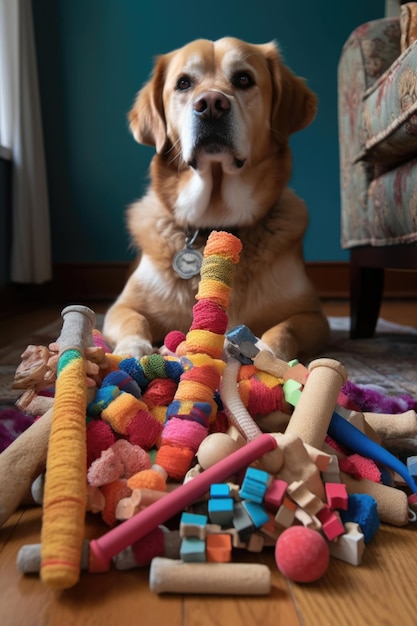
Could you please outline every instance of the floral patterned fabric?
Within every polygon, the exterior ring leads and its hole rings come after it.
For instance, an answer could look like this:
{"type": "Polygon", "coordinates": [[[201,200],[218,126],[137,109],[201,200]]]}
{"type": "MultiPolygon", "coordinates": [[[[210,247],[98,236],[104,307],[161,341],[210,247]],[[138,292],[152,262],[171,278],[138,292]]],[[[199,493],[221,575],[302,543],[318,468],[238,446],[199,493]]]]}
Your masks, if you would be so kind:
{"type": "Polygon", "coordinates": [[[361,26],[352,33],[342,51],[338,71],[339,142],[340,147],[342,242],[344,249],[360,245],[386,245],[417,241],[417,161],[413,160],[400,166],[406,160],[417,155],[417,41],[401,54],[400,44],[401,34],[399,17],[371,21],[361,26]]]}

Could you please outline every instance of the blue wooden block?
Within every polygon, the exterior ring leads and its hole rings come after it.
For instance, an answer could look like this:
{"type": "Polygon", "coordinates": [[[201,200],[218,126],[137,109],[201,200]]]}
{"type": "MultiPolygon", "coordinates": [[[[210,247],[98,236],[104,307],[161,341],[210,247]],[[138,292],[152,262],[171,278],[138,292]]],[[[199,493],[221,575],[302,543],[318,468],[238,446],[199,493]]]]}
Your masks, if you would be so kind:
{"type": "Polygon", "coordinates": [[[258,528],[265,524],[269,521],[269,517],[267,513],[263,507],[259,504],[255,502],[247,500],[243,500],[242,504],[244,508],[250,517],[255,527],[258,528]]]}
{"type": "Polygon", "coordinates": [[[239,493],[242,499],[250,500],[260,504],[263,500],[271,478],[270,474],[262,470],[255,468],[249,467],[246,471],[239,493]]]}
{"type": "Polygon", "coordinates": [[[204,540],[206,536],[206,529],[208,520],[207,516],[193,513],[183,512],[181,516],[179,529],[181,537],[196,537],[200,539],[204,540]]]}
{"type": "Polygon", "coordinates": [[[255,530],[255,527],[253,523],[251,518],[245,509],[242,502],[235,503],[233,518],[233,527],[237,530],[240,540],[245,543],[249,541],[250,537],[255,530]]]}
{"type": "Polygon", "coordinates": [[[180,558],[185,562],[206,562],[206,543],[205,541],[195,537],[186,537],[182,539],[180,550],[180,558]]]}
{"type": "Polygon", "coordinates": [[[230,498],[213,498],[209,500],[208,505],[208,510],[209,518],[212,523],[219,524],[222,526],[231,526],[233,520],[234,502],[233,498],[229,497],[230,498]]]}
{"type": "Polygon", "coordinates": [[[230,488],[228,484],[224,483],[215,483],[210,486],[210,497],[213,498],[229,498],[230,496],[230,488]]]}

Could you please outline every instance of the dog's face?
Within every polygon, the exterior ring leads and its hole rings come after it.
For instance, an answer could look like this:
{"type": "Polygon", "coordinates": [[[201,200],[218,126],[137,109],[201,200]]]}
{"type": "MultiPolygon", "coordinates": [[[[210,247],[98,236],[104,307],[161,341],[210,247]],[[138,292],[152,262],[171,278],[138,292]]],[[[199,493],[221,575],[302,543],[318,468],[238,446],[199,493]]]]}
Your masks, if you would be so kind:
{"type": "MultiPolygon", "coordinates": [[[[200,180],[210,172],[211,180],[214,176],[233,177],[239,174],[248,184],[245,192],[246,198],[252,195],[252,187],[260,181],[249,181],[254,170],[268,159],[288,159],[288,139],[291,133],[302,129],[312,121],[316,112],[316,97],[307,87],[304,81],[293,74],[282,62],[275,44],[254,45],[232,38],[225,38],[215,41],[197,40],[174,52],[158,57],[152,78],[139,93],[129,116],[131,129],[138,142],[156,146],[157,152],[175,172],[194,172],[200,180]]],[[[191,173],[186,180],[187,190],[178,201],[178,212],[187,213],[190,198],[195,202],[199,184],[191,185],[191,173]]],[[[230,183],[230,196],[238,191],[235,184],[230,183]]],[[[285,171],[285,184],[289,176],[288,166],[285,171]]],[[[236,224],[236,215],[230,220],[236,224]]],[[[199,214],[199,224],[204,221],[199,214]]],[[[254,205],[253,212],[259,210],[254,205]]]]}

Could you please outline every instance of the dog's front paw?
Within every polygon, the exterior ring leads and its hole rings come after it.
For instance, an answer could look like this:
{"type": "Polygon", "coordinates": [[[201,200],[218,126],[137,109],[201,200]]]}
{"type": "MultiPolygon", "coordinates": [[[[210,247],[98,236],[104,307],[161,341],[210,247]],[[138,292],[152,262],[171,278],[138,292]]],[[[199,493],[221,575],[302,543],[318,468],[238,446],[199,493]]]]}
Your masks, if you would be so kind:
{"type": "Polygon", "coordinates": [[[120,340],[116,345],[113,352],[120,356],[125,355],[128,357],[140,358],[143,356],[155,353],[157,350],[151,343],[143,338],[136,335],[129,335],[120,340]]]}

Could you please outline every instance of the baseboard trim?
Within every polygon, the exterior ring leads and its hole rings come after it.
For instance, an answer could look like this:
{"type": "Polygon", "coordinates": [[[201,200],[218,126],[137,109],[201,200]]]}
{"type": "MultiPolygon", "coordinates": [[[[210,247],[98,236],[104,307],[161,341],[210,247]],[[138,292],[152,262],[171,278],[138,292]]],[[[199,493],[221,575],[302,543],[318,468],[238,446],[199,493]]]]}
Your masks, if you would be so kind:
{"type": "MultiPolygon", "coordinates": [[[[323,299],[348,299],[350,290],[350,269],[349,262],[306,262],[307,272],[319,295],[323,299]]],[[[398,269],[386,269],[384,279],[384,298],[389,299],[417,299],[417,271],[398,269]]]]}
{"type": "MultiPolygon", "coordinates": [[[[53,280],[43,285],[30,288],[29,292],[31,299],[52,301],[67,304],[75,302],[104,301],[113,301],[121,291],[131,270],[131,264],[127,262],[115,262],[113,263],[70,263],[55,264],[53,268],[53,280]]],[[[349,262],[306,262],[307,272],[319,295],[323,299],[349,299],[349,262]]],[[[387,270],[385,274],[385,284],[384,297],[388,299],[417,299],[417,272],[406,270],[387,270]]],[[[8,292],[21,295],[28,295],[27,291],[6,287],[0,289],[3,303],[8,292]]]]}

